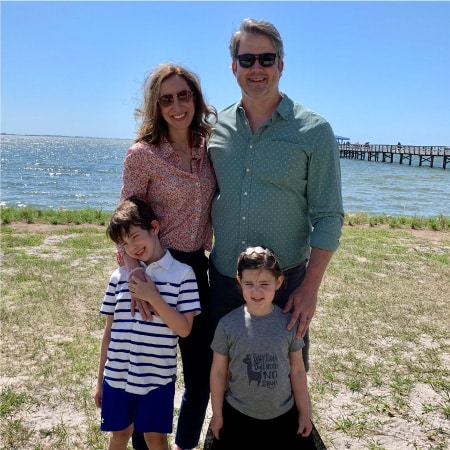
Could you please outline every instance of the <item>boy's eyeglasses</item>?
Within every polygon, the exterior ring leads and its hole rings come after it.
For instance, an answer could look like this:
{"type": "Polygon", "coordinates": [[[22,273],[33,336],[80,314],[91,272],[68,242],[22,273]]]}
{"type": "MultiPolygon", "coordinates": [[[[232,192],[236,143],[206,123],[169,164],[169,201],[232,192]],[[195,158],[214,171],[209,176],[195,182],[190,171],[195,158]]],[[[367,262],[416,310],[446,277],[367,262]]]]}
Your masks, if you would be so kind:
{"type": "MultiPolygon", "coordinates": [[[[187,103],[192,99],[193,95],[192,91],[188,90],[183,90],[175,94],[175,95],[178,100],[183,103],[187,103]]],[[[161,106],[169,106],[174,103],[174,94],[167,94],[159,97],[158,101],[161,106]]]]}
{"type": "Polygon", "coordinates": [[[237,55],[237,58],[241,67],[244,68],[249,68],[253,66],[257,60],[262,67],[270,67],[274,65],[276,58],[276,53],[272,53],[254,54],[247,53],[245,54],[237,55]]]}

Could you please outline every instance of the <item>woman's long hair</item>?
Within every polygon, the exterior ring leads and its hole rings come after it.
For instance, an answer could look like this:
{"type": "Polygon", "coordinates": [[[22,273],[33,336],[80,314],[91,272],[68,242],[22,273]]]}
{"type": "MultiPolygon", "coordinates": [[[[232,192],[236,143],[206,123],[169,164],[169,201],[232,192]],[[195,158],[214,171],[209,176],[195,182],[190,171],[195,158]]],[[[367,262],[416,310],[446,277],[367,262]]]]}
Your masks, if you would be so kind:
{"type": "Polygon", "coordinates": [[[194,116],[189,128],[190,132],[189,138],[191,147],[195,147],[199,146],[203,139],[207,139],[210,135],[212,130],[212,125],[209,119],[211,115],[217,120],[217,112],[215,108],[205,102],[198,77],[193,73],[181,66],[170,63],[165,63],[158,66],[151,74],[147,76],[144,85],[144,95],[142,105],[135,110],[135,116],[140,122],[135,142],[145,141],[151,144],[159,145],[162,138],[168,139],[168,126],[161,113],[158,101],[162,82],[171,77],[177,75],[184,78],[193,94],[193,98],[195,110],[194,116]]]}

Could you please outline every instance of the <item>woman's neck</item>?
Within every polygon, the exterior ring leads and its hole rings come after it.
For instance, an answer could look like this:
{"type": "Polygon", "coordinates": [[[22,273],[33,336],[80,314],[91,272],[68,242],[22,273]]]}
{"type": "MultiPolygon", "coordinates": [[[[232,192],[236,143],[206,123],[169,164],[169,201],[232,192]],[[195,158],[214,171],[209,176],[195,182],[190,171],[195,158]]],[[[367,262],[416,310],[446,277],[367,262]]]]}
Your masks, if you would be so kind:
{"type": "Polygon", "coordinates": [[[174,152],[177,154],[181,161],[181,169],[186,172],[192,173],[192,165],[191,167],[192,159],[192,154],[191,147],[187,133],[185,133],[182,135],[180,134],[175,137],[173,133],[168,137],[174,152]]]}
{"type": "Polygon", "coordinates": [[[175,132],[170,133],[168,139],[172,146],[175,152],[180,155],[191,155],[191,147],[188,132],[184,131],[179,133],[173,133],[175,132]]]}

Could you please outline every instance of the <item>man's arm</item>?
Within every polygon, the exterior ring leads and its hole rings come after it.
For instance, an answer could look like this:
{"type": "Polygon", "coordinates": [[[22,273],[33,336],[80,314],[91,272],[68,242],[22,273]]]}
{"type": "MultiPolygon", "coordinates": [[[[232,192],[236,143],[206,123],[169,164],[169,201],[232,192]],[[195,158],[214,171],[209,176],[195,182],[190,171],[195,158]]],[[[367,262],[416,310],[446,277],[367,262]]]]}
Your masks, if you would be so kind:
{"type": "Polygon", "coordinates": [[[306,269],[306,273],[303,281],[299,287],[290,295],[287,303],[283,311],[285,313],[293,310],[291,319],[288,325],[290,331],[297,321],[299,322],[297,333],[297,337],[302,337],[305,335],[316,309],[318,297],[318,293],[324,274],[330,262],[333,255],[332,251],[321,249],[316,247],[312,247],[309,261],[306,269]]]}

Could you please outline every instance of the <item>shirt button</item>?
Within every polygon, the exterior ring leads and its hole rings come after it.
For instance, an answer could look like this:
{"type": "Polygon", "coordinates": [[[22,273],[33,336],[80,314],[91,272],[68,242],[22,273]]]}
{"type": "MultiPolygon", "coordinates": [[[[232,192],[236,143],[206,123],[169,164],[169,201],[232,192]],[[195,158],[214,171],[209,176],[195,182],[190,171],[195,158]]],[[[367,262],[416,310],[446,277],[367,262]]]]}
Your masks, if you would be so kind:
{"type": "Polygon", "coordinates": [[[246,192],[244,192],[244,196],[247,196],[249,194],[246,192]]]}
{"type": "Polygon", "coordinates": [[[246,217],[244,216],[241,218],[244,220],[246,220],[246,217]]]}
{"type": "Polygon", "coordinates": [[[249,172],[251,170],[248,168],[247,167],[246,172],[249,172]]]}

